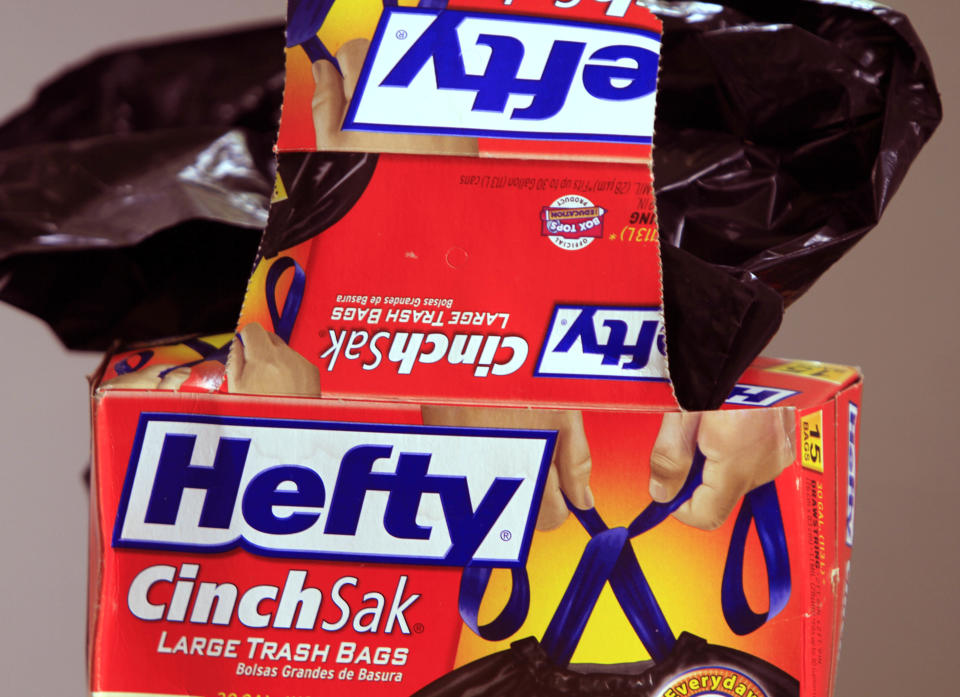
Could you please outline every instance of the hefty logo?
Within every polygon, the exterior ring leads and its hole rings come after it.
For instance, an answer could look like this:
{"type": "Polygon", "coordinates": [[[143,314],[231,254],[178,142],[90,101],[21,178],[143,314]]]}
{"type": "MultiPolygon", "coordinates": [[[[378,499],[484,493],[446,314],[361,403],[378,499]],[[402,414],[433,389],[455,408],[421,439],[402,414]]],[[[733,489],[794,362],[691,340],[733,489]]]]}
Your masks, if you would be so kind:
{"type": "Polygon", "coordinates": [[[239,546],[270,556],[463,566],[475,561],[494,566],[523,566],[555,441],[553,432],[379,425],[147,414],[142,414],[114,530],[114,546],[215,553],[239,546]]]}
{"type": "Polygon", "coordinates": [[[797,391],[775,388],[764,387],[737,383],[725,403],[744,406],[765,407],[770,407],[799,393],[797,391]]]}
{"type": "Polygon", "coordinates": [[[556,306],[535,374],[539,377],[601,378],[612,379],[666,381],[668,377],[662,314],[660,308],[556,306]]]}
{"type": "Polygon", "coordinates": [[[515,17],[448,10],[388,7],[384,11],[344,123],[343,129],[470,136],[536,138],[642,143],[652,143],[660,36],[650,32],[610,25],[593,25],[547,18],[515,17]]]}
{"type": "Polygon", "coordinates": [[[858,416],[858,406],[851,402],[848,406],[848,448],[847,459],[848,469],[846,517],[846,544],[852,548],[854,540],[854,519],[856,474],[857,462],[856,439],[858,416]]]}

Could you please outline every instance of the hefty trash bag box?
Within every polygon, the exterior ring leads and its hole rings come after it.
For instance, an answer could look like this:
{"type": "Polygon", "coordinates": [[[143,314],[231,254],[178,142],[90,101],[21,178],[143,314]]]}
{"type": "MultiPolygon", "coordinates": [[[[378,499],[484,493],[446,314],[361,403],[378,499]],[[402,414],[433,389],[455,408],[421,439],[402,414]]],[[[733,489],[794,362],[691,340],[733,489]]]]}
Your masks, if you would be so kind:
{"type": "Polygon", "coordinates": [[[91,690],[94,695],[446,695],[577,694],[815,696],[830,694],[839,643],[854,524],[853,506],[861,390],[856,371],[810,362],[762,360],[745,374],[724,411],[703,413],[586,407],[580,410],[492,409],[457,414],[412,403],[131,389],[101,390],[95,397],[95,455],[91,604],[91,690]],[[695,502],[726,476],[738,494],[726,519],[698,519],[695,502]],[[650,474],[657,471],[667,492],[654,501],[650,474]]]}
{"type": "Polygon", "coordinates": [[[90,604],[90,691],[97,696],[380,695],[387,697],[558,695],[818,697],[832,693],[852,544],[861,383],[856,369],[816,362],[757,359],[717,411],[681,411],[669,368],[651,158],[660,38],[660,21],[643,7],[625,2],[291,2],[287,39],[287,79],[273,204],[236,332],[111,354],[95,382],[90,604]]]}

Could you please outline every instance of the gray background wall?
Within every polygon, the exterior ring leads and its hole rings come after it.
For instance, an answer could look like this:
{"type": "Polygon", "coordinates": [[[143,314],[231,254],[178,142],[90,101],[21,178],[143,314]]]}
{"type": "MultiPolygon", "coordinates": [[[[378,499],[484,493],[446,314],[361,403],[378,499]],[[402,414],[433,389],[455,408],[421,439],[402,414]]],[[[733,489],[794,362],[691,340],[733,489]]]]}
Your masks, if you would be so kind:
{"type": "MultiPolygon", "coordinates": [[[[838,686],[839,696],[925,694],[928,689],[956,695],[955,654],[960,646],[956,501],[960,488],[957,362],[960,358],[958,319],[960,244],[956,163],[960,130],[953,116],[960,108],[957,27],[960,7],[940,0],[896,0],[895,5],[909,15],[932,55],[945,105],[946,120],[914,168],[880,226],[788,313],[784,327],[766,353],[862,365],[866,378],[857,502],[857,542],[838,686]]],[[[85,377],[99,362],[95,355],[65,353],[45,325],[5,305],[0,305],[0,616],[0,692],[24,697],[85,694],[84,640],[87,505],[81,477],[89,447],[85,377]]],[[[34,85],[105,45],[282,16],[284,0],[84,0],[1,0],[0,5],[0,118],[29,101],[34,85]]]]}

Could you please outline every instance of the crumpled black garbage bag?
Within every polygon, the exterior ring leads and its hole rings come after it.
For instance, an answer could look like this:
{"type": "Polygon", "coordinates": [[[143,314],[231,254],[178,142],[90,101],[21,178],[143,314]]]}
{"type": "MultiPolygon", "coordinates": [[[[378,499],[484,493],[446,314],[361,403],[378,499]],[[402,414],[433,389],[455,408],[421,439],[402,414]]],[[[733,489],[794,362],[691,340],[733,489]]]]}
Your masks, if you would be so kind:
{"type": "MultiPolygon", "coordinates": [[[[905,16],[872,3],[810,0],[725,0],[719,3],[647,2],[665,23],[654,150],[654,172],[663,255],[668,344],[671,372],[681,405],[690,409],[714,408],[722,403],[738,376],[776,332],[784,307],[799,296],[875,224],[942,115],[928,57],[905,16]]],[[[0,297],[44,317],[70,348],[104,348],[118,338],[130,341],[233,328],[272,182],[270,152],[282,90],[282,30],[274,27],[110,54],[50,84],[26,112],[0,128],[0,297]],[[102,293],[102,275],[77,286],[81,273],[63,273],[61,252],[83,249],[95,254],[121,250],[98,268],[131,280],[119,294],[102,293]],[[204,279],[176,262],[201,245],[213,259],[220,244],[202,230],[235,230],[235,257],[212,265],[204,279]],[[185,287],[152,324],[139,321],[156,302],[156,270],[140,268],[145,258],[168,260],[170,277],[185,287]],[[191,322],[200,306],[225,308],[202,329],[191,322]],[[46,276],[48,305],[32,296],[36,273],[46,276]],[[193,220],[190,250],[182,247],[175,228],[193,220]],[[130,251],[153,235],[160,240],[149,255],[130,251]],[[44,259],[57,260],[44,273],[44,259]]],[[[331,225],[347,204],[340,200],[329,208],[331,225]]],[[[351,176],[368,177],[371,167],[361,167],[351,176]]],[[[365,181],[348,188],[362,192],[365,181]]]]}
{"type": "Polygon", "coordinates": [[[414,693],[413,697],[576,697],[653,697],[661,692],[668,680],[685,672],[702,667],[726,667],[742,673],[758,684],[768,697],[798,697],[799,682],[778,668],[747,653],[710,644],[688,632],[678,638],[674,651],[661,663],[646,662],[625,665],[560,667],[552,663],[535,638],[527,638],[513,643],[510,648],[462,666],[414,693]]]}
{"type": "Polygon", "coordinates": [[[63,75],[41,89],[32,105],[0,127],[0,298],[46,320],[68,348],[104,350],[116,340],[144,341],[197,332],[232,331],[268,210],[275,162],[272,153],[283,88],[283,36],[279,27],[272,26],[108,53],[63,75]]]}
{"type": "Polygon", "coordinates": [[[665,305],[671,373],[681,405],[693,409],[715,408],[724,400],[737,377],[779,327],[772,288],[788,306],[877,223],[912,162],[941,119],[941,106],[927,53],[904,15],[874,3],[814,2],[807,0],[726,0],[720,4],[657,2],[649,4],[665,20],[654,153],[658,216],[664,259],[665,305]],[[689,253],[681,259],[669,253],[669,244],[689,253]],[[726,281],[707,267],[729,274],[726,281]]]}

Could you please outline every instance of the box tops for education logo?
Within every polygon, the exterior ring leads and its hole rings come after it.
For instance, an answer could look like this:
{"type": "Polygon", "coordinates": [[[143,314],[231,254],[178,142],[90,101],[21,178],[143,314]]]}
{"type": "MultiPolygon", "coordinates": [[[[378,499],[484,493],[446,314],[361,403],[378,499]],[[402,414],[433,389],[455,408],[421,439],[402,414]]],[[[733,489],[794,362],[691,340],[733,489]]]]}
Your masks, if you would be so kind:
{"type": "Polygon", "coordinates": [[[564,250],[573,251],[585,248],[595,240],[603,238],[603,223],[606,210],[593,204],[589,199],[578,195],[566,195],[557,199],[549,206],[541,210],[541,234],[549,239],[556,246],[564,250]]]}

